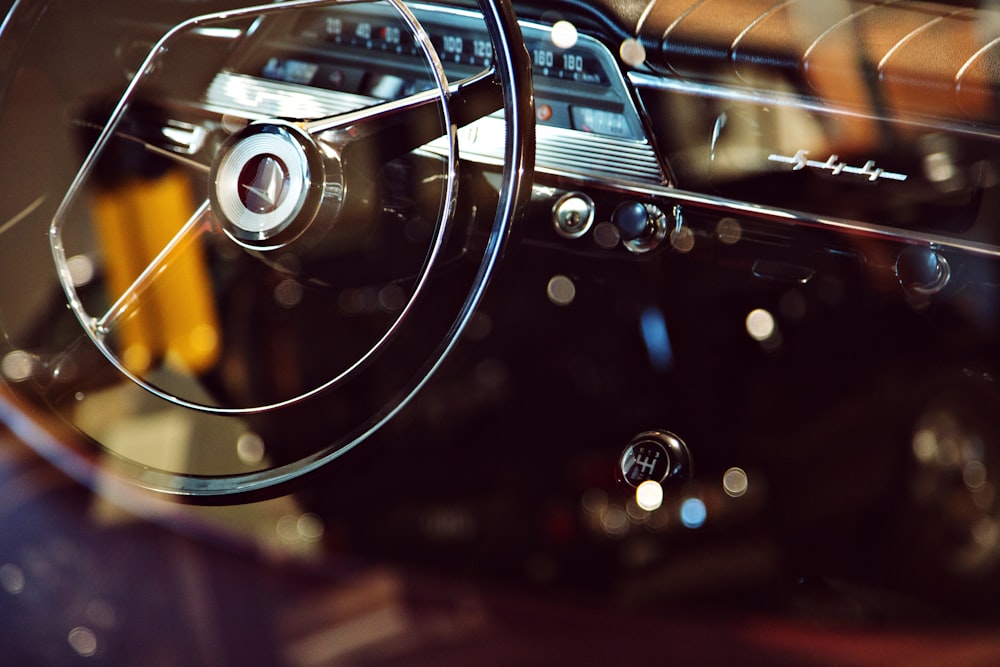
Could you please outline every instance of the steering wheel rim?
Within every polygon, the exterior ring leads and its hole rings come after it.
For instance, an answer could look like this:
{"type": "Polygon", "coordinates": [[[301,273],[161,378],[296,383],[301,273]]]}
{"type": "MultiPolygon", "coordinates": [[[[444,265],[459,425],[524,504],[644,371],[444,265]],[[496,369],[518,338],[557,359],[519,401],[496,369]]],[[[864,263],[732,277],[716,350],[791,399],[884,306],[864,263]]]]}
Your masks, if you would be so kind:
{"type": "MultiPolygon", "coordinates": [[[[510,3],[505,0],[481,0],[480,5],[495,53],[493,72],[501,91],[508,130],[503,171],[496,212],[471,287],[454,317],[447,326],[447,333],[410,382],[389,398],[385,405],[346,434],[331,438],[327,445],[289,462],[245,473],[209,475],[159,469],[97,447],[111,455],[96,475],[108,474],[142,488],[197,503],[237,502],[283,493],[287,485],[320,468],[360,444],[396,415],[429,380],[459,339],[480,302],[504,248],[513,221],[530,187],[530,175],[533,164],[533,104],[530,79],[531,65],[510,3]]],[[[175,34],[222,19],[231,19],[240,15],[257,15],[338,4],[330,0],[296,0],[291,2],[198,17],[175,26],[158,42],[119,101],[104,132],[110,137],[117,121],[129,106],[130,96],[146,68],[152,66],[161,47],[175,34]]],[[[237,415],[275,412],[308,401],[322,401],[328,388],[323,385],[302,398],[244,409],[214,409],[209,405],[186,405],[184,401],[171,401],[182,408],[237,415]]],[[[66,269],[58,223],[77,185],[76,181],[53,219],[49,234],[59,274],[71,306],[77,297],[66,269]]],[[[84,178],[101,151],[101,137],[76,179],[84,178]]],[[[450,119],[446,93],[442,92],[442,109],[454,141],[454,123],[450,119]]],[[[128,378],[149,389],[111,355],[107,358],[128,378]]],[[[449,189],[446,200],[451,207],[456,197],[449,189]]],[[[97,329],[80,320],[88,335],[97,329]]],[[[83,457],[93,458],[93,449],[84,448],[83,457]]],[[[408,12],[399,0],[391,0],[394,6],[408,12]]],[[[394,339],[392,330],[379,343],[394,339]]],[[[361,359],[356,366],[363,367],[368,360],[361,359]]],[[[73,309],[78,314],[87,312],[81,307],[73,309]]],[[[381,353],[373,347],[372,354],[381,353]]]]}
{"type": "MultiPolygon", "coordinates": [[[[201,15],[175,25],[153,45],[122,95],[53,217],[48,233],[58,275],[69,305],[90,340],[121,374],[159,399],[193,410],[219,414],[246,415],[279,410],[313,398],[353,375],[387,346],[416,301],[423,296],[429,276],[441,252],[454,211],[457,164],[457,141],[448,101],[448,83],[442,65],[421,25],[400,0],[386,0],[402,17],[430,63],[447,137],[446,192],[431,248],[409,300],[377,342],[354,363],[330,379],[286,399],[249,406],[216,406],[205,400],[184,397],[160,387],[129,366],[126,355],[118,354],[106,337],[127,315],[128,311],[152,289],[169,257],[206,227],[215,224],[234,243],[268,262],[269,252],[292,247],[320,217],[336,217],[343,195],[327,196],[331,184],[345,188],[328,173],[341,161],[337,155],[324,155],[312,127],[317,121],[294,123],[275,118],[254,122],[231,135],[216,152],[210,173],[209,197],[101,317],[91,317],[78,292],[63,243],[64,228],[88,181],[93,178],[147,74],[155,69],[159,55],[173,47],[173,40],[193,30],[246,17],[264,17],[303,8],[340,5],[344,0],[294,0],[282,4],[201,15]],[[263,156],[281,166],[286,183],[280,204],[267,213],[248,210],[242,196],[249,186],[238,182],[249,161],[263,156]]],[[[350,123],[339,118],[365,116],[370,110],[341,115],[336,119],[342,128],[350,123]]],[[[324,132],[329,130],[330,121],[323,123],[324,132]]]]}

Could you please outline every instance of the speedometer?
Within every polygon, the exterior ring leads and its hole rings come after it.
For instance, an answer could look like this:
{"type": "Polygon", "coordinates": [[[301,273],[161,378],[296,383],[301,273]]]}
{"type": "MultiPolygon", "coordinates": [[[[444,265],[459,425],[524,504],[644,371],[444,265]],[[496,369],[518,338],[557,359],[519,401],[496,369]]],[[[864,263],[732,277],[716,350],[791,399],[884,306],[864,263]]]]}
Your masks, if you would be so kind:
{"type": "MultiPolygon", "coordinates": [[[[304,13],[293,21],[274,20],[260,24],[209,89],[205,102],[209,109],[231,115],[253,109],[271,115],[296,116],[296,105],[319,106],[322,114],[341,113],[371,105],[377,100],[398,99],[431,87],[419,48],[389,5],[383,3],[341,4],[304,13]]],[[[522,21],[520,25],[531,64],[537,113],[536,136],[536,171],[563,176],[662,184],[664,176],[613,52],[595,38],[570,29],[571,39],[556,27],[522,21]]],[[[494,61],[493,47],[480,17],[469,11],[437,6],[407,4],[438,53],[448,81],[454,83],[488,69],[494,61]]],[[[496,113],[462,129],[460,143],[463,159],[497,163],[502,116],[496,113]]]]}
{"type": "MultiPolygon", "coordinates": [[[[362,7],[343,7],[306,14],[297,25],[293,37],[315,44],[332,44],[349,48],[358,56],[368,52],[387,52],[418,57],[419,53],[407,32],[391,21],[391,15],[375,4],[362,7]]],[[[587,39],[567,47],[556,46],[548,30],[523,25],[523,31],[532,60],[535,77],[565,80],[594,85],[607,85],[610,80],[604,62],[587,39]]],[[[422,21],[445,67],[462,66],[483,69],[490,66],[493,56],[492,45],[481,24],[462,13],[435,8],[435,12],[424,15],[418,8],[415,12],[422,21]]]]}

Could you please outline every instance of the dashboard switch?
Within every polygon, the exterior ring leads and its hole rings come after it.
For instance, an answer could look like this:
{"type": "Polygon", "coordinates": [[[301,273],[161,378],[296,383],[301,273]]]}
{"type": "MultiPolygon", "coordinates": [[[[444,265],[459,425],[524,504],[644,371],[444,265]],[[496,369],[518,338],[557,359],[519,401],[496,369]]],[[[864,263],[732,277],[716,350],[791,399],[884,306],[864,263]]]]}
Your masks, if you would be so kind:
{"type": "Polygon", "coordinates": [[[900,284],[908,294],[919,296],[929,296],[940,292],[949,282],[951,275],[950,267],[946,259],[932,248],[920,246],[909,246],[900,252],[896,260],[895,272],[900,284]]]}
{"type": "Polygon", "coordinates": [[[565,194],[557,200],[553,207],[552,216],[555,229],[557,233],[565,238],[578,238],[587,233],[593,224],[595,213],[595,206],[593,201],[590,197],[582,193],[574,192],[565,194]]]}
{"type": "Polygon", "coordinates": [[[681,439],[671,432],[657,430],[642,433],[633,438],[623,452],[620,461],[620,473],[625,482],[634,487],[646,481],[653,481],[661,483],[668,481],[680,481],[690,477],[692,468],[690,454],[686,445],[681,439]]]}
{"type": "Polygon", "coordinates": [[[651,204],[645,204],[632,200],[628,200],[618,205],[612,215],[611,221],[617,229],[625,248],[634,253],[641,254],[649,251],[659,246],[666,237],[667,233],[666,217],[661,209],[651,204]]]}
{"type": "Polygon", "coordinates": [[[626,201],[616,208],[612,216],[612,221],[618,229],[622,241],[630,241],[640,238],[645,234],[651,218],[646,208],[642,203],[635,201],[626,201]]]}

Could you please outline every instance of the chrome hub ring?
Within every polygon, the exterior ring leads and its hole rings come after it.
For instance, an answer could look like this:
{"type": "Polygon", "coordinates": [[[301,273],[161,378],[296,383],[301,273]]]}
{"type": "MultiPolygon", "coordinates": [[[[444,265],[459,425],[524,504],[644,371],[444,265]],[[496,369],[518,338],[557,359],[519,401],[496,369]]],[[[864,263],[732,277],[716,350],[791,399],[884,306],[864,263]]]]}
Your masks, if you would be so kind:
{"type": "Polygon", "coordinates": [[[257,250],[266,250],[281,247],[301,235],[312,222],[321,202],[323,190],[312,184],[325,182],[324,165],[309,137],[295,128],[275,123],[254,124],[229,139],[220,152],[211,172],[210,193],[213,208],[225,233],[238,244],[257,250]]]}

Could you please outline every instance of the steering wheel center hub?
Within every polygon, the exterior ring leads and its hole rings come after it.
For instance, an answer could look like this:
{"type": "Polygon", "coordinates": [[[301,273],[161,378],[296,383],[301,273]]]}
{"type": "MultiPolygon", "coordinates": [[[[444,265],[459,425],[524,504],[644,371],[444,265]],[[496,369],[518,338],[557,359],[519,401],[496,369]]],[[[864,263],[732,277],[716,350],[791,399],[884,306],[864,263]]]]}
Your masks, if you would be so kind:
{"type": "Polygon", "coordinates": [[[263,154],[247,161],[238,178],[238,187],[240,198],[245,208],[252,213],[261,215],[272,213],[280,207],[289,190],[290,176],[288,169],[279,157],[269,154],[263,154]]]}
{"type": "Polygon", "coordinates": [[[222,147],[212,167],[209,188],[213,209],[224,231],[238,244],[257,250],[268,250],[283,247],[303,234],[314,221],[322,204],[331,198],[331,193],[342,192],[342,187],[327,187],[327,163],[309,135],[292,125],[276,122],[254,123],[231,137],[222,147]]]}

